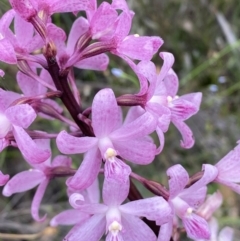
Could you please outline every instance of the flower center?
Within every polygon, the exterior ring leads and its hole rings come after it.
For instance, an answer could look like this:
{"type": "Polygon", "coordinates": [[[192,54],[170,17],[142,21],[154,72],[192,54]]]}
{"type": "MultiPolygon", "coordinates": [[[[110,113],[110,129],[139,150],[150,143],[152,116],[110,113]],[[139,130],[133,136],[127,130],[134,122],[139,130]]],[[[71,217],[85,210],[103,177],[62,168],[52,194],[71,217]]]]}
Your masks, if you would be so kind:
{"type": "Polygon", "coordinates": [[[187,214],[189,215],[193,213],[193,210],[190,206],[186,211],[187,214]]]}
{"type": "Polygon", "coordinates": [[[107,224],[106,229],[112,237],[117,237],[119,233],[122,229],[121,220],[121,214],[117,207],[112,207],[107,211],[106,216],[106,220],[107,224]]]}
{"type": "Polygon", "coordinates": [[[104,156],[105,159],[111,162],[114,162],[114,158],[117,156],[117,152],[112,148],[108,148],[105,153],[104,156]]]}
{"type": "Polygon", "coordinates": [[[171,105],[173,101],[179,98],[179,97],[177,94],[175,97],[169,96],[167,96],[168,105],[171,105]]]}
{"type": "Polygon", "coordinates": [[[118,232],[122,230],[122,225],[116,221],[113,221],[110,225],[108,229],[109,231],[110,232],[114,235],[116,236],[118,233],[118,232]]]}

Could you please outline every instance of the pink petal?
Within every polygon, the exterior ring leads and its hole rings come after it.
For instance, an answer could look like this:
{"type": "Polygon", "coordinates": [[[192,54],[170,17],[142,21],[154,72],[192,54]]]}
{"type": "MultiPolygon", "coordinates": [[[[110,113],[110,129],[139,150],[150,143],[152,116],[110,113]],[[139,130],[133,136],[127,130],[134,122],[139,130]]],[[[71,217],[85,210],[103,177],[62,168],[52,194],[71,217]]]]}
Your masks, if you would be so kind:
{"type": "Polygon", "coordinates": [[[70,135],[65,131],[61,131],[57,137],[56,141],[58,149],[63,153],[66,154],[68,154],[83,153],[89,150],[95,146],[96,146],[98,139],[93,137],[75,137],[70,135]]]}
{"type": "Polygon", "coordinates": [[[202,93],[200,92],[195,92],[197,93],[192,93],[184,95],[181,96],[181,99],[184,99],[194,104],[197,110],[199,110],[202,99],[202,93]]]}
{"type": "MultiPolygon", "coordinates": [[[[116,45],[122,41],[128,34],[131,28],[133,15],[129,12],[128,11],[124,11],[119,15],[116,29],[115,34],[113,41],[114,41],[116,45]]],[[[114,54],[114,51],[113,52],[114,54]]]]}
{"type": "Polygon", "coordinates": [[[5,138],[7,136],[8,132],[12,130],[12,125],[10,121],[8,119],[4,114],[0,114],[1,129],[0,130],[0,139],[5,138]]]}
{"type": "Polygon", "coordinates": [[[218,175],[216,181],[223,180],[231,182],[240,182],[240,157],[239,159],[240,153],[240,144],[238,144],[235,148],[222,158],[215,166],[217,167],[218,171],[218,175]]]}
{"type": "Polygon", "coordinates": [[[110,134],[110,137],[113,142],[117,142],[128,141],[142,137],[143,137],[153,132],[156,128],[157,121],[155,117],[149,113],[145,112],[147,113],[145,113],[135,120],[129,123],[124,125],[110,134]]]}
{"type": "Polygon", "coordinates": [[[122,222],[123,230],[121,233],[122,236],[124,241],[156,241],[156,237],[152,230],[139,218],[131,215],[123,214],[122,217],[122,222]]]}
{"type": "Polygon", "coordinates": [[[218,173],[218,171],[216,167],[209,164],[204,164],[202,170],[204,170],[204,173],[201,179],[196,182],[192,185],[188,189],[189,192],[194,191],[194,192],[199,189],[207,185],[211,182],[217,177],[218,173]]]}
{"type": "MultiPolygon", "coordinates": [[[[216,240],[220,241],[218,239],[218,231],[219,227],[218,226],[218,222],[216,218],[212,217],[210,221],[209,222],[211,234],[211,240],[216,240]]],[[[223,240],[221,241],[225,241],[227,240],[223,240]]]]}
{"type": "Polygon", "coordinates": [[[115,181],[109,181],[105,179],[104,178],[103,191],[103,201],[106,205],[111,206],[118,206],[127,198],[129,191],[129,178],[127,182],[123,183],[122,183],[115,181]],[[122,191],[119,191],[120,190],[122,191]]]}
{"type": "Polygon", "coordinates": [[[82,190],[83,190],[89,187],[95,180],[96,179],[99,172],[102,160],[100,152],[97,148],[93,148],[85,154],[83,161],[80,166],[76,173],[73,177],[68,179],[67,184],[69,186],[75,189],[82,190]]]}
{"type": "Polygon", "coordinates": [[[187,172],[180,164],[176,164],[168,169],[167,172],[168,177],[169,175],[169,187],[170,199],[172,199],[178,195],[185,187],[187,184],[189,180],[189,176],[187,172]]]}
{"type": "Polygon", "coordinates": [[[191,130],[184,122],[176,120],[172,120],[172,122],[176,127],[179,131],[181,133],[183,141],[182,139],[180,142],[181,147],[188,149],[189,149],[193,146],[195,142],[192,131],[191,130]]]}
{"type": "Polygon", "coordinates": [[[7,109],[12,102],[21,97],[20,94],[15,93],[10,91],[6,91],[0,88],[0,111],[3,112],[7,109]]]}
{"type": "Polygon", "coordinates": [[[203,217],[207,220],[209,220],[212,216],[215,211],[222,205],[223,201],[223,197],[219,190],[218,191],[214,193],[210,195],[209,194],[205,202],[203,202],[201,206],[197,209],[197,214],[198,214],[203,217]]]}
{"type": "Polygon", "coordinates": [[[87,188],[87,192],[88,198],[91,204],[92,203],[99,203],[100,201],[100,197],[99,182],[97,177],[96,180],[87,188]]]}
{"type": "Polygon", "coordinates": [[[165,52],[160,52],[159,56],[164,60],[163,65],[160,72],[158,76],[158,83],[164,80],[165,76],[166,77],[174,62],[174,57],[171,53],[165,52]]]}
{"type": "Polygon", "coordinates": [[[10,176],[8,174],[4,175],[0,170],[0,186],[1,186],[5,185],[8,181],[10,176]]]}
{"type": "Polygon", "coordinates": [[[109,59],[107,55],[105,54],[101,54],[91,57],[85,59],[80,61],[81,62],[77,62],[74,66],[79,68],[82,69],[87,69],[99,71],[103,71],[107,68],[109,63],[109,59]]]}
{"type": "Polygon", "coordinates": [[[156,82],[157,78],[156,72],[156,68],[153,62],[149,61],[141,61],[137,66],[138,71],[150,81],[150,83],[155,82],[156,82]]]}
{"type": "Polygon", "coordinates": [[[156,132],[158,136],[160,144],[158,148],[156,150],[156,155],[160,154],[164,147],[165,141],[164,135],[161,129],[157,127],[156,132]]]}
{"type": "Polygon", "coordinates": [[[188,188],[183,190],[178,196],[183,200],[190,206],[195,208],[196,209],[203,203],[206,197],[207,191],[207,187],[205,186],[202,187],[197,189],[188,188]],[[193,191],[194,189],[194,195],[192,195],[193,191]]]}
{"type": "Polygon", "coordinates": [[[34,196],[31,206],[31,212],[33,219],[37,221],[38,222],[43,222],[46,218],[47,215],[45,214],[41,219],[39,216],[39,208],[43,197],[46,189],[49,183],[49,179],[45,179],[44,181],[40,183],[34,196]]]}
{"type": "Polygon", "coordinates": [[[28,42],[30,42],[32,38],[34,33],[34,29],[33,25],[28,22],[27,22],[17,14],[15,15],[14,24],[14,30],[19,46],[24,46],[28,44],[28,42]]]}
{"type": "Polygon", "coordinates": [[[32,78],[26,75],[19,71],[18,71],[16,76],[18,84],[20,88],[25,96],[32,96],[40,94],[42,94],[46,93],[47,88],[40,84],[32,78]]]}
{"type": "MultiPolygon", "coordinates": [[[[26,52],[30,53],[34,52],[34,51],[39,49],[43,47],[44,43],[43,40],[39,34],[37,34],[32,37],[32,38],[25,47],[26,52]]],[[[39,57],[42,55],[38,56],[39,57]]]]}
{"type": "Polygon", "coordinates": [[[19,173],[12,177],[4,187],[3,191],[3,195],[6,196],[10,196],[15,193],[19,193],[24,192],[33,188],[43,181],[46,178],[44,173],[38,170],[30,170],[28,171],[24,171],[19,173]]]}
{"type": "Polygon", "coordinates": [[[9,107],[5,112],[6,115],[10,122],[14,125],[19,126],[23,128],[28,128],[35,119],[37,115],[36,114],[35,110],[28,104],[19,104],[21,105],[17,105],[9,107]]]}
{"type": "Polygon", "coordinates": [[[95,203],[89,203],[91,204],[84,202],[84,200],[83,195],[82,195],[78,193],[73,193],[69,198],[69,202],[73,208],[78,210],[79,211],[89,214],[97,214],[106,213],[108,210],[108,206],[104,205],[105,204],[95,203]]]}
{"type": "Polygon", "coordinates": [[[89,217],[90,219],[90,215],[84,213],[74,209],[69,209],[71,210],[66,210],[62,212],[55,216],[51,219],[50,224],[51,226],[55,227],[59,225],[73,225],[85,222],[89,217]]]}
{"type": "Polygon", "coordinates": [[[199,109],[194,105],[194,103],[188,101],[180,97],[180,98],[177,99],[172,101],[171,105],[170,103],[170,108],[172,115],[172,120],[182,121],[186,120],[192,116],[193,115],[197,113],[199,109]]]}
{"type": "Polygon", "coordinates": [[[112,0],[112,4],[111,4],[113,8],[118,9],[125,11],[129,11],[128,5],[127,4],[125,0],[112,0]]]}
{"type": "Polygon", "coordinates": [[[22,128],[17,126],[14,126],[13,132],[15,140],[16,140],[18,147],[20,150],[25,159],[31,164],[31,163],[34,164],[40,163],[46,161],[51,155],[51,153],[49,149],[44,149],[40,148],[22,128]]]}
{"type": "Polygon", "coordinates": [[[4,38],[5,39],[0,39],[0,50],[1,54],[0,57],[0,61],[10,64],[17,64],[17,60],[15,52],[13,47],[8,40],[4,38]]]}
{"type": "Polygon", "coordinates": [[[120,111],[116,101],[115,96],[112,90],[110,89],[102,89],[102,90],[98,92],[95,96],[93,100],[92,109],[92,124],[96,137],[100,138],[106,136],[116,129],[118,125],[119,115],[119,111],[120,111]]]}
{"type": "Polygon", "coordinates": [[[210,231],[209,226],[206,220],[199,216],[193,213],[189,215],[182,219],[184,227],[185,227],[188,237],[194,239],[209,239],[211,234],[210,231]]]}
{"type": "Polygon", "coordinates": [[[109,181],[113,181],[113,180],[118,182],[125,183],[129,178],[129,176],[131,173],[132,172],[130,167],[121,160],[115,156],[114,161],[106,161],[104,167],[104,175],[105,179],[109,181]]]}
{"type": "Polygon", "coordinates": [[[82,1],[76,0],[70,0],[66,1],[58,0],[51,0],[53,1],[49,2],[49,7],[51,14],[55,13],[68,12],[74,12],[82,10],[91,10],[92,8],[92,7],[89,0],[80,0],[82,1]]]}
{"type": "Polygon", "coordinates": [[[66,41],[66,33],[62,29],[51,23],[48,23],[47,26],[47,34],[51,39],[55,40],[55,42],[59,44],[60,43],[61,45],[61,43],[66,41]]]}
{"type": "Polygon", "coordinates": [[[173,225],[173,220],[170,220],[169,222],[162,225],[161,224],[159,235],[157,241],[170,241],[172,235],[173,225]]]}
{"type": "Polygon", "coordinates": [[[240,185],[232,182],[230,181],[228,181],[224,179],[219,179],[219,178],[214,181],[217,182],[228,187],[239,194],[240,194],[240,185]]]}
{"type": "Polygon", "coordinates": [[[139,217],[145,217],[149,220],[158,221],[159,226],[160,225],[169,221],[173,217],[171,216],[172,210],[167,201],[166,201],[161,197],[151,197],[153,198],[148,198],[140,200],[129,202],[125,204],[120,206],[119,209],[126,214],[128,214],[139,217]]]}
{"type": "Polygon", "coordinates": [[[141,107],[137,106],[135,107],[131,107],[128,112],[125,118],[123,126],[124,125],[125,125],[131,122],[136,120],[139,117],[145,113],[145,110],[141,107]]]}
{"type": "Polygon", "coordinates": [[[112,27],[114,27],[114,23],[116,20],[118,16],[118,14],[116,10],[112,8],[110,4],[106,2],[103,2],[99,7],[93,16],[90,23],[91,27],[92,38],[94,39],[98,39],[107,34],[111,34],[111,36],[115,29],[112,27]]]}
{"type": "Polygon", "coordinates": [[[52,162],[52,167],[56,167],[61,166],[71,167],[72,163],[72,159],[69,157],[61,155],[59,155],[55,157],[52,162]]]}
{"type": "Polygon", "coordinates": [[[2,16],[0,20],[0,32],[4,32],[3,33],[7,31],[16,13],[13,9],[9,9],[11,10],[6,11],[2,16]]]}
{"type": "Polygon", "coordinates": [[[85,33],[87,32],[89,28],[89,24],[88,20],[83,17],[78,17],[74,22],[72,26],[68,37],[67,48],[67,52],[70,54],[72,54],[74,50],[75,45],[80,37],[85,33]]]}
{"type": "MultiPolygon", "coordinates": [[[[51,76],[47,70],[46,69],[42,69],[40,75],[41,78],[45,80],[45,82],[51,85],[54,85],[54,83],[51,76]]],[[[45,92],[47,91],[43,92],[43,89],[42,92],[38,92],[41,93],[47,93],[45,92]]]]}
{"type": "Polygon", "coordinates": [[[153,55],[156,53],[163,43],[162,39],[158,37],[138,37],[134,35],[130,35],[125,38],[122,43],[118,44],[117,51],[122,54],[126,55],[131,58],[133,59],[140,60],[148,60],[152,59],[153,55]]]}
{"type": "Polygon", "coordinates": [[[142,165],[146,165],[150,163],[154,160],[156,151],[156,145],[148,141],[135,140],[131,140],[130,142],[125,141],[121,142],[115,142],[114,145],[115,148],[121,157],[134,163],[142,165]]]}
{"type": "Polygon", "coordinates": [[[160,128],[163,132],[166,132],[168,130],[171,120],[171,111],[169,110],[170,109],[164,106],[160,106],[162,107],[159,107],[159,111],[160,115],[158,115],[158,121],[157,125],[159,129],[160,128]]]}
{"type": "Polygon", "coordinates": [[[37,10],[36,12],[37,7],[37,3],[35,1],[27,0],[9,0],[10,4],[11,4],[13,9],[23,18],[26,20],[28,20],[37,15],[37,10]]]}
{"type": "Polygon", "coordinates": [[[124,55],[116,52],[112,52],[121,58],[130,66],[137,76],[139,80],[140,88],[140,89],[137,95],[139,96],[143,96],[146,95],[146,94],[148,90],[148,82],[145,76],[141,74],[138,70],[136,65],[131,59],[124,55]]]}
{"type": "Polygon", "coordinates": [[[176,96],[176,95],[178,91],[179,85],[179,81],[178,77],[175,72],[171,69],[168,70],[170,71],[168,71],[166,76],[164,78],[164,83],[166,90],[166,94],[172,97],[176,96]]]}
{"type": "Polygon", "coordinates": [[[75,225],[70,231],[64,239],[65,240],[70,241],[74,241],[79,240],[79,237],[81,237],[81,241],[99,241],[103,235],[106,228],[106,226],[105,215],[99,214],[101,215],[95,215],[82,224],[82,223],[75,225]]]}
{"type": "Polygon", "coordinates": [[[228,227],[224,227],[220,232],[219,235],[218,239],[220,240],[218,241],[232,241],[234,236],[234,232],[233,228],[228,227]]]}
{"type": "MultiPolygon", "coordinates": [[[[50,157],[45,161],[41,163],[37,163],[37,164],[30,163],[30,165],[36,169],[44,171],[49,168],[51,168],[51,154],[50,157]]],[[[45,150],[43,149],[50,150],[51,150],[50,143],[50,139],[35,139],[34,141],[39,148],[45,150]]]]}

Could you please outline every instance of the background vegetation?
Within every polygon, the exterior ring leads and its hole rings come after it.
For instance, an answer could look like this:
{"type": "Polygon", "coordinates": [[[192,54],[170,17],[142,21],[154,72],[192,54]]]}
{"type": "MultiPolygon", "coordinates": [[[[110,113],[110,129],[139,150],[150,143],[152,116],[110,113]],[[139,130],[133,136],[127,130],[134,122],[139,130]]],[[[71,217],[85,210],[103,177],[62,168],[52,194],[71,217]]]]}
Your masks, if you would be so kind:
{"type": "MultiPolygon", "coordinates": [[[[214,0],[210,2],[206,0],[193,1],[189,0],[129,0],[129,5],[135,12],[132,33],[137,33],[141,35],[156,36],[162,37],[165,42],[160,51],[168,51],[173,53],[175,57],[174,69],[178,74],[180,81],[179,95],[199,91],[203,92],[203,101],[201,107],[201,111],[187,122],[191,127],[194,133],[196,141],[195,147],[189,150],[184,150],[179,146],[180,136],[176,129],[172,126],[165,136],[166,144],[163,151],[149,167],[132,167],[135,171],[142,175],[167,184],[165,172],[167,168],[176,163],[181,163],[192,174],[200,170],[202,163],[215,163],[235,146],[237,141],[240,137],[240,113],[239,109],[240,97],[240,30],[239,26],[240,12],[240,6],[236,0],[214,0]]],[[[26,193],[14,195],[8,199],[0,196],[0,240],[7,240],[1,233],[29,234],[22,240],[60,240],[67,232],[67,228],[52,228],[48,227],[48,221],[64,207],[68,206],[67,198],[65,194],[64,180],[54,180],[44,197],[42,210],[49,213],[47,222],[41,224],[33,222],[29,209],[34,191],[30,191],[26,193]]],[[[76,76],[84,99],[85,107],[90,105],[94,94],[103,87],[110,86],[116,90],[117,95],[128,92],[137,92],[137,87],[135,83],[136,78],[133,73],[122,60],[111,56],[110,67],[103,73],[88,71],[76,71],[76,76]],[[115,76],[111,73],[112,68],[122,69],[123,73],[120,78],[115,76]]],[[[209,189],[210,194],[219,187],[224,197],[223,208],[216,213],[221,226],[228,225],[235,228],[235,241],[240,239],[239,229],[240,225],[240,210],[239,205],[240,197],[223,187],[211,185],[209,189]]],[[[19,152],[12,148],[8,148],[0,154],[0,169],[12,175],[21,170],[28,168],[24,163],[19,152]]],[[[13,66],[0,64],[0,68],[4,69],[6,73],[5,78],[0,80],[0,84],[10,90],[17,90],[15,75],[17,69],[13,66]]],[[[54,22],[69,32],[74,16],[71,14],[54,15],[54,22]]],[[[34,127],[40,130],[46,129],[57,130],[62,127],[58,121],[50,123],[39,120],[34,127]]],[[[7,0],[0,0],[0,17],[9,7],[7,0]]],[[[157,54],[153,59],[160,70],[162,62],[157,54]]],[[[140,190],[146,195],[150,195],[140,186],[140,190]]],[[[76,167],[80,161],[75,158],[76,167]]],[[[54,152],[58,154],[55,147],[54,152]]]]}

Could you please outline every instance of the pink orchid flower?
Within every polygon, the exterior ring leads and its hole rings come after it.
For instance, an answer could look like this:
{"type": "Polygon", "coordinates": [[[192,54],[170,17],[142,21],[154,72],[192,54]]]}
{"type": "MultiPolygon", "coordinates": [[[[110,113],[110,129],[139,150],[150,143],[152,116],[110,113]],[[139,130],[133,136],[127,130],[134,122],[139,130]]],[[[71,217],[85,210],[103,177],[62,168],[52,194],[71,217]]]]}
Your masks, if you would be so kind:
{"type": "Polygon", "coordinates": [[[66,235],[65,240],[72,241],[78,240],[80,236],[82,241],[99,241],[105,232],[107,236],[105,240],[114,241],[112,240],[131,241],[156,241],[156,237],[152,230],[141,220],[141,217],[145,217],[150,220],[156,221],[157,220],[162,220],[162,223],[167,222],[171,216],[171,210],[167,202],[161,197],[155,197],[134,201],[125,204],[121,204],[127,197],[129,190],[129,181],[123,184],[114,181],[108,182],[105,178],[103,186],[103,204],[83,204],[78,202],[82,197],[77,194],[70,195],[70,204],[76,209],[94,216],[88,219],[85,223],[74,226],[72,230],[66,235]]]}
{"type": "Polygon", "coordinates": [[[1,150],[5,147],[10,144],[7,139],[7,135],[11,130],[13,134],[17,145],[25,159],[30,162],[35,164],[40,163],[47,160],[50,156],[50,149],[43,149],[37,145],[35,141],[31,139],[31,138],[24,129],[28,128],[33,121],[36,117],[35,110],[28,104],[10,105],[15,101],[21,97],[19,94],[9,91],[5,91],[0,88],[0,121],[1,125],[0,132],[0,138],[2,146],[0,148],[1,150]]]}
{"type": "Polygon", "coordinates": [[[159,74],[156,73],[156,68],[154,64],[150,61],[141,61],[135,69],[136,72],[141,74],[149,80],[150,84],[148,90],[146,84],[141,83],[141,89],[138,95],[142,95],[145,91],[147,94],[143,96],[145,103],[144,107],[146,111],[151,113],[157,118],[158,122],[156,130],[159,137],[160,142],[160,146],[157,150],[157,154],[162,151],[164,144],[164,137],[163,133],[167,131],[170,121],[177,127],[181,134],[183,139],[181,142],[181,146],[185,148],[190,148],[193,146],[194,142],[192,131],[191,132],[190,128],[183,122],[199,111],[202,96],[201,92],[188,94],[181,96],[177,96],[178,87],[179,83],[178,78],[174,71],[171,68],[174,62],[174,58],[172,54],[165,52],[161,52],[160,57],[164,60],[163,65],[159,74]]]}
{"type": "Polygon", "coordinates": [[[112,178],[120,180],[123,182],[127,179],[131,171],[130,167],[123,162],[119,157],[123,158],[137,164],[144,165],[151,163],[155,156],[156,147],[153,143],[143,139],[146,136],[154,130],[156,126],[156,121],[148,112],[130,123],[121,126],[121,111],[117,104],[113,91],[110,89],[104,89],[99,91],[94,98],[92,106],[92,125],[95,137],[75,137],[68,134],[64,131],[60,132],[57,138],[57,145],[60,151],[66,154],[81,153],[85,153],[84,159],[77,172],[68,183],[68,185],[76,189],[86,189],[96,178],[99,172],[101,164],[103,159],[105,163],[104,168],[104,173],[106,178],[112,178]]]}
{"type": "MultiPolygon", "coordinates": [[[[208,164],[204,165],[204,174],[202,178],[187,189],[184,189],[187,184],[188,184],[189,178],[188,174],[184,168],[179,164],[173,166],[167,170],[167,174],[170,178],[169,183],[169,192],[170,194],[168,202],[172,208],[172,212],[179,218],[181,219],[184,227],[185,227],[187,235],[191,238],[203,238],[208,239],[210,236],[210,232],[207,221],[203,218],[195,213],[196,209],[203,203],[206,196],[207,189],[206,185],[215,179],[217,172],[216,168],[208,164]]],[[[171,237],[174,221],[173,219],[169,222],[161,226],[160,233],[157,241],[169,241],[171,237]]]]}
{"type": "MultiPolygon", "coordinates": [[[[29,163],[33,168],[26,171],[21,172],[12,177],[7,183],[4,187],[3,192],[3,196],[11,196],[12,194],[24,192],[38,186],[37,190],[34,196],[31,206],[31,213],[33,218],[37,221],[45,221],[46,215],[41,218],[39,216],[39,208],[40,204],[50,180],[52,178],[51,174],[51,170],[57,167],[63,166],[67,167],[71,167],[71,159],[68,157],[59,155],[53,159],[51,164],[51,158],[40,164],[32,164],[30,161],[29,163]]],[[[49,140],[37,140],[38,145],[44,148],[49,146],[49,140]]]]}

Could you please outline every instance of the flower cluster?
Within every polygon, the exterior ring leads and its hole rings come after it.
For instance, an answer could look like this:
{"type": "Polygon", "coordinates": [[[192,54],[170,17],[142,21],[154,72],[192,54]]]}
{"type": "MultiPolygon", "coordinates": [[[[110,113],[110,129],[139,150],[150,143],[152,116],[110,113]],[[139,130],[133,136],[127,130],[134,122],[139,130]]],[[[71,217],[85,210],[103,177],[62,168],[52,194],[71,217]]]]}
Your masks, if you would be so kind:
{"type": "MultiPolygon", "coordinates": [[[[105,233],[107,241],[160,241],[179,240],[179,228],[183,229],[187,236],[195,240],[216,240],[216,225],[211,213],[220,206],[221,195],[215,195],[214,204],[206,198],[208,184],[212,182],[220,183],[239,193],[240,171],[240,144],[215,165],[204,164],[202,170],[191,178],[182,165],[177,164],[169,168],[165,173],[169,178],[168,188],[138,175],[132,171],[131,164],[147,165],[153,162],[156,155],[160,154],[164,147],[164,136],[172,122],[182,135],[181,147],[187,149],[194,145],[193,133],[185,121],[198,112],[200,107],[202,96],[200,92],[186,94],[181,96],[177,96],[179,81],[177,75],[172,68],[175,56],[167,52],[159,52],[159,58],[164,62],[158,74],[155,64],[151,60],[163,44],[163,40],[159,37],[132,35],[130,33],[134,12],[130,10],[125,0],[114,0],[110,3],[104,1],[98,6],[96,0],[8,0],[13,8],[5,13],[0,20],[0,61],[18,66],[16,78],[20,93],[0,89],[0,151],[9,146],[17,148],[31,168],[12,177],[0,171],[0,184],[3,188],[3,195],[7,196],[26,191],[38,186],[31,205],[32,217],[39,222],[45,220],[46,216],[39,217],[39,208],[46,189],[53,178],[68,177],[66,184],[69,201],[73,209],[65,210],[53,218],[50,223],[52,226],[63,225],[74,225],[64,240],[75,241],[99,241],[105,233]],[[116,97],[112,88],[105,88],[96,93],[91,106],[84,110],[74,74],[73,68],[101,71],[107,70],[110,55],[115,55],[127,63],[137,76],[140,88],[138,92],[116,97]],[[68,36],[61,28],[53,23],[51,18],[54,13],[72,12],[76,17],[68,36]],[[51,133],[44,130],[30,130],[29,127],[37,117],[45,119],[50,122],[58,120],[63,124],[60,133],[51,133]],[[141,183],[152,193],[152,197],[143,198],[135,187],[132,178],[141,183]],[[72,169],[72,162],[70,157],[62,155],[77,154],[83,154],[83,159],[77,170],[72,169]],[[52,159],[51,142],[55,141],[61,154],[52,159]],[[99,174],[104,176],[101,202],[98,181],[99,174]],[[154,139],[149,135],[156,132],[160,145],[156,145],[154,139]],[[122,106],[129,107],[127,114],[123,119],[122,106]],[[73,119],[67,118],[64,112],[65,107],[73,119]],[[55,101],[56,97],[62,100],[62,105],[55,101]],[[86,18],[79,15],[84,10],[86,18]]],[[[228,228],[221,231],[219,240],[227,234],[229,241],[232,239],[232,229],[228,228]]],[[[0,69],[0,76],[4,77],[4,71],[0,69]]]]}

